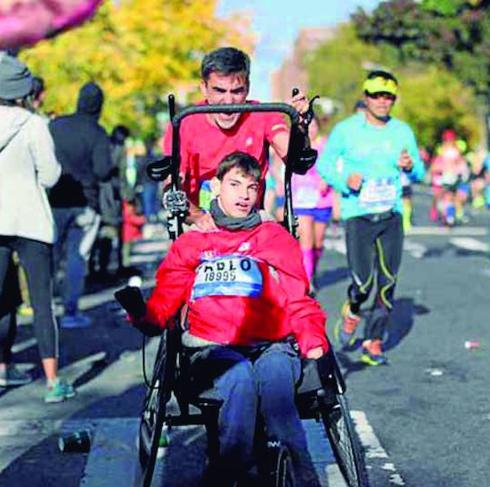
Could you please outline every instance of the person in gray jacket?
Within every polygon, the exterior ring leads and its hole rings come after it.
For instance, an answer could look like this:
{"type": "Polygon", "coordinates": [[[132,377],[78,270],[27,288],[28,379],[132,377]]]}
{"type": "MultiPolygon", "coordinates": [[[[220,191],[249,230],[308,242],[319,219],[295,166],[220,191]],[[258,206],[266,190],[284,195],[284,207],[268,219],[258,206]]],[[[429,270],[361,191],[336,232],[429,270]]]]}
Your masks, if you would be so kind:
{"type": "MultiPolygon", "coordinates": [[[[47,382],[46,402],[60,402],[75,395],[73,387],[58,377],[58,364],[59,344],[58,331],[52,308],[52,247],[55,237],[54,222],[45,189],[53,186],[60,178],[61,168],[55,156],[53,142],[46,123],[40,116],[29,110],[29,96],[32,90],[32,77],[27,67],[15,58],[0,52],[0,286],[2,290],[10,284],[7,280],[12,251],[16,251],[27,276],[28,286],[34,313],[34,329],[47,382]]],[[[6,383],[15,370],[11,363],[0,363],[0,374],[4,375],[6,383]]]]}

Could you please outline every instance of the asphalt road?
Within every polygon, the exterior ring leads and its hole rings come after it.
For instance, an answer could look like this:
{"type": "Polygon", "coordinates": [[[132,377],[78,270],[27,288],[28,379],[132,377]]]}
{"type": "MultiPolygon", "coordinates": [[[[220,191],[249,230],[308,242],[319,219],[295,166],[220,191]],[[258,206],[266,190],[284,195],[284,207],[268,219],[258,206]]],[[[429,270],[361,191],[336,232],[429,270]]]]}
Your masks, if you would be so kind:
{"type": "MultiPolygon", "coordinates": [[[[359,363],[359,350],[338,353],[346,378],[353,417],[366,455],[369,477],[373,486],[387,485],[477,487],[490,485],[490,454],[487,446],[490,433],[489,379],[490,375],[490,338],[488,292],[490,285],[489,237],[487,231],[490,218],[486,210],[475,213],[467,224],[449,231],[428,223],[426,216],[430,197],[423,191],[416,194],[414,231],[407,235],[394,312],[386,342],[390,363],[387,367],[368,368],[359,363]],[[463,344],[468,340],[481,342],[478,348],[468,351],[463,344]]],[[[137,419],[144,389],[141,368],[141,335],[127,325],[111,298],[112,291],[105,285],[91,284],[82,305],[94,320],[92,328],[61,331],[63,374],[75,381],[78,391],[77,399],[58,405],[45,405],[42,401],[43,387],[31,325],[20,325],[15,358],[30,368],[38,381],[17,389],[0,390],[0,486],[25,487],[118,486],[131,485],[136,463],[136,441],[137,419]],[[60,453],[57,444],[59,434],[88,428],[94,436],[89,454],[60,453]]],[[[154,485],[194,485],[203,463],[204,434],[197,428],[176,428],[171,435],[171,445],[158,466],[154,485]]],[[[334,329],[349,279],[341,230],[336,235],[329,232],[319,275],[318,298],[329,314],[329,334],[334,329]]],[[[325,485],[342,486],[327,444],[313,424],[307,426],[314,455],[318,455],[326,472],[325,485]]],[[[167,244],[159,239],[139,245],[134,258],[150,277],[157,261],[165,251],[167,244]]],[[[149,355],[156,345],[150,342],[149,355]]]]}

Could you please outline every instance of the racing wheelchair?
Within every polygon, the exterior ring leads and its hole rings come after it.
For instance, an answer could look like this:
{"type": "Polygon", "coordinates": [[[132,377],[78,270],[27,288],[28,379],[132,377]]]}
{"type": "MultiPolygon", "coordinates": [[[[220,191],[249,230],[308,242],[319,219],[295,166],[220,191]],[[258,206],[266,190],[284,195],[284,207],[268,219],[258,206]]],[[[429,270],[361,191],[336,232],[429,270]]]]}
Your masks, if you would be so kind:
{"type": "MultiPolygon", "coordinates": [[[[172,325],[165,328],[161,335],[151,377],[147,384],[147,389],[140,420],[139,435],[140,485],[147,487],[151,485],[163,428],[191,425],[204,425],[207,435],[207,454],[210,459],[215,458],[219,451],[217,420],[220,402],[203,393],[197,394],[193,393],[189,373],[189,357],[181,342],[181,336],[185,328],[184,312],[174,317],[172,325]],[[172,396],[178,405],[178,413],[172,413],[169,404],[172,396]]],[[[323,426],[341,473],[349,487],[363,487],[369,485],[361,449],[356,436],[345,395],[346,387],[332,347],[319,359],[304,359],[302,363],[302,377],[296,392],[296,405],[302,419],[314,419],[323,426]]],[[[283,103],[189,106],[176,114],[172,94],[169,98],[170,119],[173,127],[172,156],[148,165],[147,172],[151,178],[162,181],[170,176],[171,180],[170,189],[165,193],[163,203],[166,210],[169,233],[173,240],[180,235],[187,209],[185,194],[179,190],[180,147],[179,130],[183,119],[197,113],[216,113],[281,112],[289,117],[291,123],[289,145],[285,173],[285,194],[284,225],[294,236],[296,227],[292,204],[291,181],[295,161],[305,156],[301,133],[299,113],[291,106],[283,103]]],[[[256,448],[261,485],[279,487],[295,487],[295,483],[290,454],[287,447],[275,441],[270,441],[258,432],[256,448]]],[[[144,301],[134,288],[133,295],[116,292],[116,298],[132,315],[144,309],[144,301]]],[[[311,160],[311,153],[306,152],[306,158],[311,160]]]]}

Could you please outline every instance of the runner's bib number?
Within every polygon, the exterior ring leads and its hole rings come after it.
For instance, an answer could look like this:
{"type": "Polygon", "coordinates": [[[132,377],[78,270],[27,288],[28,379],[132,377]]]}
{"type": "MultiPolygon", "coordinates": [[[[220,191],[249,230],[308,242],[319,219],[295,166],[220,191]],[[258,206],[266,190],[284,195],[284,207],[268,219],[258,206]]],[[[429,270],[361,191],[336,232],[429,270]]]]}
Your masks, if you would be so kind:
{"type": "Polygon", "coordinates": [[[360,206],[369,211],[370,212],[382,212],[390,210],[395,206],[396,198],[396,187],[393,178],[380,178],[378,179],[370,179],[363,183],[359,197],[360,206]]]}
{"type": "Polygon", "coordinates": [[[241,256],[233,255],[205,261],[197,268],[197,273],[192,292],[191,299],[193,300],[208,296],[235,296],[256,297],[261,294],[263,287],[263,277],[258,264],[254,259],[248,256],[241,256]]]}

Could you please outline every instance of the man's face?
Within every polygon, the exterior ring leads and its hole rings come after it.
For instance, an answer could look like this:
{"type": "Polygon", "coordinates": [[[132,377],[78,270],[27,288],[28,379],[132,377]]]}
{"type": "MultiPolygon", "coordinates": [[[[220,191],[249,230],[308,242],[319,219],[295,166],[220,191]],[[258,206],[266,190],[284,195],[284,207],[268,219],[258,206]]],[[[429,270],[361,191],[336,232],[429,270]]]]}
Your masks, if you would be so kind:
{"type": "Polygon", "coordinates": [[[396,98],[395,96],[388,93],[375,93],[371,95],[365,95],[366,111],[368,118],[384,119],[384,118],[388,117],[395,102],[396,98]]]}
{"type": "MultiPolygon", "coordinates": [[[[224,75],[214,72],[212,72],[206,82],[205,80],[201,80],[201,92],[203,96],[209,104],[238,104],[245,103],[248,94],[249,88],[246,76],[242,73],[236,73],[224,75]]],[[[234,114],[210,114],[209,118],[221,128],[227,130],[233,128],[240,116],[239,112],[234,114]]]]}
{"type": "Polygon", "coordinates": [[[257,201],[259,190],[259,183],[253,177],[246,175],[238,168],[233,168],[225,174],[222,181],[216,180],[218,185],[217,191],[220,205],[222,209],[228,216],[240,218],[248,216],[254,207],[257,201]]]}

